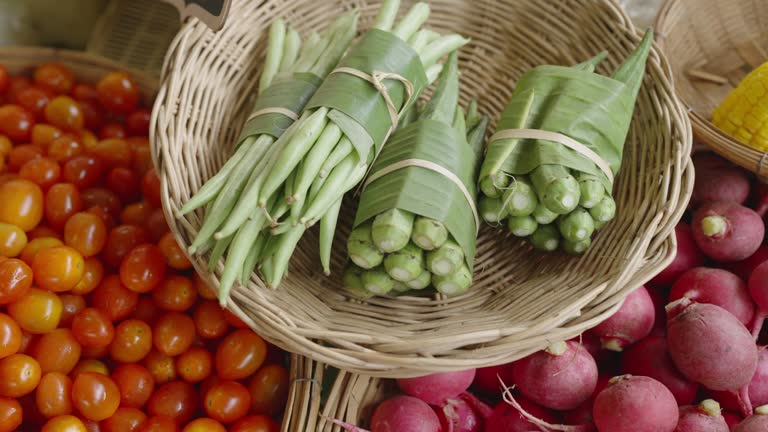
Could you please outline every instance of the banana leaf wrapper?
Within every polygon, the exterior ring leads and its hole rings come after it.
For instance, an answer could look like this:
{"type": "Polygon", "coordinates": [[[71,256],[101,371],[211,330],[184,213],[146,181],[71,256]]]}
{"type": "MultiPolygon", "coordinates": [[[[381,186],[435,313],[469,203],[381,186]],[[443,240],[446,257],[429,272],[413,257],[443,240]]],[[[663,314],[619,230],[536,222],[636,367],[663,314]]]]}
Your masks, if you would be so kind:
{"type": "Polygon", "coordinates": [[[302,72],[280,77],[276,77],[272,84],[259,95],[243,128],[237,142],[239,146],[247,138],[258,135],[268,135],[279,138],[296,120],[280,112],[266,112],[258,115],[260,111],[277,108],[300,115],[306,105],[322,83],[322,79],[312,73],[302,72]]]}
{"type": "MultiPolygon", "coordinates": [[[[472,270],[476,251],[477,227],[475,217],[465,195],[455,183],[440,173],[418,166],[409,166],[386,174],[369,183],[362,193],[358,206],[354,223],[355,228],[385,211],[396,208],[443,222],[449,232],[463,250],[468,267],[472,270]]],[[[386,145],[371,169],[370,175],[374,175],[381,170],[401,161],[412,159],[420,159],[432,162],[450,171],[459,178],[475,203],[477,193],[475,184],[478,156],[467,143],[467,139],[450,125],[430,119],[415,122],[396,132],[386,145]]]]}
{"type": "MultiPolygon", "coordinates": [[[[332,72],[323,82],[308,103],[306,109],[325,107],[330,108],[328,117],[337,124],[354,146],[362,161],[369,161],[369,156],[377,154],[396,125],[392,124],[388,108],[384,98],[371,82],[357,76],[340,72],[332,72]]],[[[389,77],[381,80],[397,112],[401,113],[414,103],[427,83],[427,78],[419,56],[406,42],[388,32],[376,29],[372,29],[355,44],[340,62],[337,68],[351,68],[372,76],[382,76],[382,74],[397,74],[412,84],[413,92],[409,100],[404,83],[389,77]]]]}

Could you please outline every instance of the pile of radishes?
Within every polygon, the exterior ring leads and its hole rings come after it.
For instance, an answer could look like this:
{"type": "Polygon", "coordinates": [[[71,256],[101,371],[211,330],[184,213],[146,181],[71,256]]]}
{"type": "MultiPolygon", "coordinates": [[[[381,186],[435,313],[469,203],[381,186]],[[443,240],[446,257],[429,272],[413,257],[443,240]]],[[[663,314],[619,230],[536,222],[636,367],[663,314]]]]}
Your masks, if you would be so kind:
{"type": "MultiPolygon", "coordinates": [[[[368,424],[372,432],[533,432],[541,431],[654,432],[768,432],[768,354],[761,345],[761,333],[768,310],[768,250],[763,219],[768,211],[768,187],[758,184],[744,171],[709,153],[694,155],[697,177],[689,216],[676,228],[677,255],[672,263],[646,286],[633,291],[614,315],[596,327],[572,340],[553,343],[546,349],[507,365],[461,372],[435,374],[420,378],[397,380],[401,394],[378,404],[368,424]]],[[[345,424],[346,430],[362,430],[345,424]]]]}

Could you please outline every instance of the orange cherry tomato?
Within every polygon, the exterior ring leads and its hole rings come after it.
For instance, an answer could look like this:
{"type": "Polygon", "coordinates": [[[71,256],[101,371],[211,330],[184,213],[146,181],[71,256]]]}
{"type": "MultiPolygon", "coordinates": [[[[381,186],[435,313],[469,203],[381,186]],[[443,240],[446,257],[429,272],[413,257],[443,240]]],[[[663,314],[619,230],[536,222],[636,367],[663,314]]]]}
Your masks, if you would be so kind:
{"type": "Polygon", "coordinates": [[[130,167],[132,162],[132,151],[130,145],[125,139],[119,138],[110,138],[100,140],[91,150],[90,148],[88,153],[102,160],[108,167],[130,167]]]}
{"type": "Polygon", "coordinates": [[[155,348],[161,353],[171,357],[176,356],[186,351],[191,345],[195,337],[195,329],[194,320],[185,314],[173,312],[159,317],[155,324],[153,329],[154,343],[155,348]]]}
{"type": "Polygon", "coordinates": [[[0,396],[18,398],[26,395],[32,392],[37,386],[41,378],[41,370],[37,361],[33,358],[24,354],[14,354],[0,360],[0,396]]]}
{"type": "Polygon", "coordinates": [[[84,208],[89,208],[95,206],[100,207],[107,211],[112,217],[118,217],[122,209],[122,205],[119,198],[112,192],[107,189],[101,188],[89,188],[81,192],[84,208]]]}
{"type": "Polygon", "coordinates": [[[78,313],[86,308],[86,301],[84,297],[80,295],[68,294],[64,294],[59,296],[62,302],[62,316],[59,325],[60,328],[70,328],[74,318],[78,313]]]}
{"type": "Polygon", "coordinates": [[[143,176],[141,186],[144,199],[151,205],[158,208],[162,206],[161,199],[161,184],[154,168],[150,168],[143,176]]]}
{"type": "Polygon", "coordinates": [[[45,424],[41,430],[41,432],[89,432],[82,420],[72,415],[64,415],[51,418],[45,424]]]}
{"type": "Polygon", "coordinates": [[[41,250],[35,255],[32,266],[35,280],[40,287],[46,289],[56,292],[61,292],[68,291],[75,287],[82,277],[84,270],[84,260],[82,255],[76,250],[68,246],[58,246],[41,250]]]}
{"type": "Polygon", "coordinates": [[[120,220],[122,224],[138,226],[143,225],[151,213],[153,209],[145,202],[142,201],[126,205],[120,215],[120,220]]]}
{"type": "Polygon", "coordinates": [[[164,234],[168,232],[169,230],[162,208],[155,208],[145,223],[145,227],[149,233],[152,241],[156,242],[160,240],[164,234]]]}
{"type": "Polygon", "coordinates": [[[279,432],[280,428],[271,418],[261,415],[257,415],[255,416],[248,416],[243,418],[233,425],[229,432],[279,432]]]}
{"type": "Polygon", "coordinates": [[[8,314],[17,321],[20,327],[27,332],[35,334],[42,334],[50,332],[57,328],[61,318],[63,307],[61,300],[55,293],[39,289],[32,288],[20,299],[8,305],[8,314]]]}
{"type": "Polygon", "coordinates": [[[125,256],[135,247],[148,241],[148,235],[145,229],[139,226],[131,225],[120,225],[111,229],[108,235],[102,256],[106,262],[115,267],[119,267],[125,256]]]}
{"type": "Polygon", "coordinates": [[[48,157],[60,163],[66,162],[74,157],[81,155],[84,151],[84,145],[77,139],[69,135],[64,135],[52,141],[48,146],[47,153],[48,157]]]}
{"type": "Polygon", "coordinates": [[[99,373],[89,372],[82,372],[74,380],[72,388],[72,398],[74,406],[85,418],[95,421],[101,421],[108,418],[114,414],[119,406],[120,400],[120,393],[118,387],[112,379],[105,375],[99,373]]]}
{"type": "Polygon", "coordinates": [[[0,108],[0,133],[6,135],[13,141],[19,143],[29,141],[31,136],[31,130],[35,122],[34,115],[19,105],[2,105],[0,108]]]}
{"type": "Polygon", "coordinates": [[[156,304],[162,309],[169,311],[183,312],[191,307],[196,302],[197,296],[197,291],[189,278],[178,275],[168,275],[159,286],[152,291],[152,297],[156,304]]]}
{"type": "Polygon", "coordinates": [[[51,93],[39,87],[31,86],[20,91],[17,96],[17,103],[29,112],[35,115],[36,119],[42,119],[45,106],[49,103],[52,97],[51,93]]]}
{"type": "Polygon", "coordinates": [[[208,300],[198,304],[193,314],[193,318],[196,327],[197,333],[201,338],[208,339],[217,339],[223,337],[226,333],[228,328],[228,324],[224,316],[224,311],[217,301],[208,300]]]}
{"type": "Polygon", "coordinates": [[[243,329],[238,329],[226,336],[222,341],[217,348],[215,356],[215,363],[217,372],[220,378],[224,380],[237,380],[245,378],[256,372],[263,363],[266,357],[267,348],[263,339],[251,330],[243,329]]]}
{"type": "Polygon", "coordinates": [[[111,343],[115,335],[115,330],[113,325],[108,316],[100,310],[95,308],[90,307],[82,310],[75,316],[72,322],[72,331],[75,338],[83,347],[96,348],[106,347],[111,343]]]}
{"type": "Polygon", "coordinates": [[[0,134],[0,156],[6,157],[11,151],[13,147],[13,143],[11,141],[7,136],[0,134]]]}
{"type": "Polygon", "coordinates": [[[167,265],[172,268],[178,270],[186,270],[193,266],[177,242],[172,233],[168,232],[160,239],[158,246],[165,257],[167,265]]]}
{"type": "Polygon", "coordinates": [[[251,404],[251,398],[247,388],[241,384],[235,381],[222,381],[211,388],[206,392],[204,407],[207,414],[212,418],[223,423],[231,423],[236,421],[245,416],[250,408],[251,404]]]}
{"type": "Polygon", "coordinates": [[[99,138],[103,140],[105,139],[120,138],[126,138],[127,135],[125,130],[121,124],[117,123],[109,123],[102,126],[99,132],[99,138]]]}
{"type": "Polygon", "coordinates": [[[3,313],[0,313],[0,358],[4,358],[17,353],[21,348],[22,340],[23,336],[22,331],[18,324],[9,316],[3,313]]]}
{"type": "Polygon", "coordinates": [[[105,224],[98,216],[84,212],[73,214],[67,221],[64,230],[64,235],[65,243],[79,252],[86,258],[98,254],[103,248],[106,242],[107,234],[107,230],[105,224]]]}
{"type": "Polygon", "coordinates": [[[109,370],[106,364],[100,360],[89,358],[85,358],[80,361],[71,372],[69,375],[73,380],[77,378],[80,374],[88,372],[96,373],[101,374],[106,376],[109,375],[109,370]]]}
{"type": "Polygon", "coordinates": [[[150,121],[151,119],[151,114],[150,110],[142,108],[132,112],[126,117],[125,124],[126,129],[129,135],[147,136],[149,132],[150,121]]]}
{"type": "Polygon", "coordinates": [[[274,417],[281,413],[286,403],[288,394],[290,377],[288,371],[283,367],[279,365],[266,365],[257,371],[249,383],[248,387],[251,397],[251,406],[252,412],[269,416],[274,417]]]}
{"type": "Polygon", "coordinates": [[[193,276],[193,280],[196,288],[198,292],[200,298],[207,300],[217,300],[217,294],[196,271],[193,276]]]}
{"type": "Polygon", "coordinates": [[[58,232],[49,226],[45,225],[38,225],[27,233],[28,240],[32,240],[43,237],[48,237],[59,238],[60,236],[58,232]]]}
{"type": "Polygon", "coordinates": [[[17,226],[12,224],[0,223],[0,255],[7,257],[14,257],[20,254],[27,243],[27,234],[17,226]]]}
{"type": "Polygon", "coordinates": [[[105,169],[103,162],[96,158],[86,155],[74,157],[66,162],[63,167],[62,173],[63,179],[67,182],[74,184],[77,188],[82,189],[88,188],[94,186],[101,178],[105,169]]]}
{"type": "Polygon", "coordinates": [[[19,177],[37,184],[43,189],[48,189],[59,179],[61,168],[55,160],[48,158],[37,158],[28,161],[19,169],[19,177]]]}
{"type": "Polygon", "coordinates": [[[0,432],[9,432],[16,431],[23,421],[22,406],[16,399],[2,397],[4,398],[0,398],[0,432]]]}
{"type": "Polygon", "coordinates": [[[64,374],[69,374],[79,361],[81,353],[81,346],[73,335],[70,329],[60,328],[41,336],[32,348],[32,355],[37,361],[43,373],[54,372],[60,372],[64,374]]]}
{"type": "Polygon", "coordinates": [[[138,295],[134,292],[126,288],[121,282],[118,276],[111,275],[104,278],[102,282],[91,294],[91,305],[101,310],[114,322],[122,320],[130,316],[135,310],[138,300],[138,295]]]}
{"type": "Polygon", "coordinates": [[[147,419],[146,414],[139,409],[127,407],[120,407],[113,415],[101,423],[101,429],[105,432],[137,432],[141,430],[147,419]]]}
{"type": "Polygon", "coordinates": [[[143,244],[133,248],[123,259],[120,265],[120,278],[124,285],[133,291],[140,293],[144,293],[149,291],[156,287],[163,279],[166,269],[165,261],[161,251],[155,246],[151,244],[143,244]]]}
{"type": "Polygon", "coordinates": [[[25,231],[29,231],[37,225],[42,218],[43,212],[43,195],[42,191],[38,185],[27,180],[17,179],[5,183],[0,186],[0,200],[3,204],[0,207],[0,222],[13,224],[25,231]]]}
{"type": "Polygon", "coordinates": [[[75,84],[75,78],[73,72],[66,66],[54,63],[49,63],[38,66],[34,72],[34,82],[38,85],[58,94],[64,94],[69,92],[75,84]]]}
{"type": "Polygon", "coordinates": [[[51,186],[47,192],[45,198],[45,213],[46,219],[51,226],[59,230],[63,228],[67,220],[74,214],[82,209],[82,201],[80,197],[80,193],[74,184],[69,183],[58,183],[51,186]]]}
{"type": "Polygon", "coordinates": [[[178,426],[173,418],[166,416],[150,416],[144,424],[144,428],[143,432],[178,432],[179,430],[178,426]]]}
{"type": "Polygon", "coordinates": [[[93,291],[100,283],[104,275],[104,267],[100,260],[96,257],[92,257],[85,260],[84,265],[84,270],[83,275],[80,280],[71,291],[72,294],[81,295],[85,295],[93,291]]]}
{"type": "Polygon", "coordinates": [[[148,324],[142,321],[132,319],[128,319],[120,323],[115,330],[115,336],[110,346],[110,354],[113,359],[119,362],[128,363],[137,362],[143,359],[152,350],[152,339],[153,335],[152,330],[148,324]]]}
{"type": "Polygon", "coordinates": [[[36,405],[41,414],[48,418],[72,413],[73,409],[71,397],[72,389],[72,380],[66,375],[59,372],[50,372],[43,375],[36,389],[35,393],[36,405]]]}
{"type": "Polygon", "coordinates": [[[39,251],[46,249],[64,245],[60,239],[53,237],[40,237],[29,241],[20,254],[20,259],[30,266],[33,264],[35,257],[39,251]]]}
{"type": "Polygon", "coordinates": [[[133,363],[119,365],[112,373],[112,378],[118,386],[121,396],[121,406],[136,408],[142,408],[148,401],[154,389],[154,379],[149,370],[139,364],[133,363]]]}
{"type": "Polygon", "coordinates": [[[179,356],[175,358],[176,371],[180,378],[187,382],[194,383],[202,381],[211,374],[213,366],[213,358],[210,352],[205,348],[193,346],[179,356]]]}
{"type": "Polygon", "coordinates": [[[63,130],[74,131],[78,131],[84,127],[84,116],[79,104],[75,100],[68,96],[58,96],[49,102],[45,108],[44,112],[47,122],[63,130]]]}
{"type": "Polygon", "coordinates": [[[9,170],[13,172],[18,172],[22,166],[30,160],[43,157],[44,154],[43,149],[37,146],[29,144],[23,144],[13,147],[7,156],[7,165],[9,170]]]}
{"type": "Polygon", "coordinates": [[[173,381],[177,378],[174,360],[172,357],[163,354],[156,350],[152,350],[143,360],[143,364],[151,374],[156,384],[164,384],[168,382],[173,381]]]}
{"type": "Polygon", "coordinates": [[[137,306],[133,315],[132,318],[140,320],[152,325],[163,313],[149,297],[141,296],[138,301],[137,306]]]}
{"type": "Polygon", "coordinates": [[[130,169],[122,167],[115,167],[106,175],[106,183],[108,188],[116,194],[124,202],[132,202],[137,200],[140,196],[140,181],[138,176],[130,169]]]}
{"type": "Polygon", "coordinates": [[[31,143],[39,147],[46,151],[51,142],[60,137],[63,136],[63,132],[55,126],[43,123],[38,123],[32,128],[31,137],[31,143]]]}
{"type": "Polygon", "coordinates": [[[198,396],[195,389],[191,384],[181,381],[173,381],[161,385],[151,396],[148,403],[148,410],[149,414],[155,416],[159,415],[166,416],[173,418],[177,423],[182,424],[188,422],[195,412],[198,405],[198,396]]]}
{"type": "Polygon", "coordinates": [[[32,285],[33,279],[32,269],[23,261],[16,259],[8,259],[0,262],[0,304],[8,304],[19,300],[25,296],[29,291],[32,285]]]}
{"type": "Polygon", "coordinates": [[[128,73],[120,72],[111,72],[101,78],[96,87],[99,95],[99,99],[101,103],[107,110],[125,114],[135,110],[138,105],[140,96],[138,86],[128,73]]]}
{"type": "Polygon", "coordinates": [[[226,428],[219,422],[213,419],[209,418],[198,418],[189,423],[184,427],[183,432],[226,432],[226,428]]]}

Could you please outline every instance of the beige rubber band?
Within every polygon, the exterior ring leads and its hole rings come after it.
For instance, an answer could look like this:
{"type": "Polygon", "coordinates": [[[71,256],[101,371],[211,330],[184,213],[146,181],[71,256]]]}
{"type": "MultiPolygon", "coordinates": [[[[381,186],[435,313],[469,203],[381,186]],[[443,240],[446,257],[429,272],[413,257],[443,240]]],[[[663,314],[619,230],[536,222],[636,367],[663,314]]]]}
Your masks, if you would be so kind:
{"type": "Polygon", "coordinates": [[[392,172],[408,167],[415,166],[427,169],[442,175],[447,178],[458,187],[466,199],[472,211],[476,226],[476,233],[479,232],[480,222],[477,209],[472,196],[464,184],[454,173],[440,165],[433,162],[421,159],[406,159],[390,165],[369,176],[363,185],[363,190],[372,182],[392,172]]]}
{"type": "Polygon", "coordinates": [[[596,164],[596,165],[606,176],[612,186],[614,182],[614,175],[608,163],[596,153],[592,150],[579,142],[565,135],[549,131],[534,129],[509,129],[496,132],[490,139],[489,143],[502,139],[539,139],[556,142],[565,146],[573,150],[589,159],[596,164]]]}
{"type": "Polygon", "coordinates": [[[278,107],[267,107],[254,112],[247,118],[246,122],[251,120],[262,115],[274,113],[281,114],[295,121],[298,120],[298,114],[290,110],[284,108],[278,107]]]}

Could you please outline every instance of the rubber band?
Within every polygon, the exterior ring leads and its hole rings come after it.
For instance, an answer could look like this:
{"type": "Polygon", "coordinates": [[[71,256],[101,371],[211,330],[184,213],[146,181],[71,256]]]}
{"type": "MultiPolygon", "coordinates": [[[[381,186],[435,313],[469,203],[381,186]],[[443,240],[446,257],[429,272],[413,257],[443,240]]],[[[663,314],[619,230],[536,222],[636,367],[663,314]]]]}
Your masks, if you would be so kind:
{"type": "Polygon", "coordinates": [[[565,135],[558,133],[549,131],[534,129],[509,129],[499,131],[490,138],[489,143],[502,139],[540,139],[555,142],[563,145],[573,150],[592,161],[607,177],[612,186],[614,182],[614,175],[608,163],[591,149],[579,142],[565,135]]]}
{"type": "Polygon", "coordinates": [[[268,107],[256,111],[250,114],[246,121],[246,122],[250,121],[259,116],[274,113],[283,115],[289,118],[294,121],[298,120],[298,114],[292,111],[285,108],[279,107],[268,107]]]}

